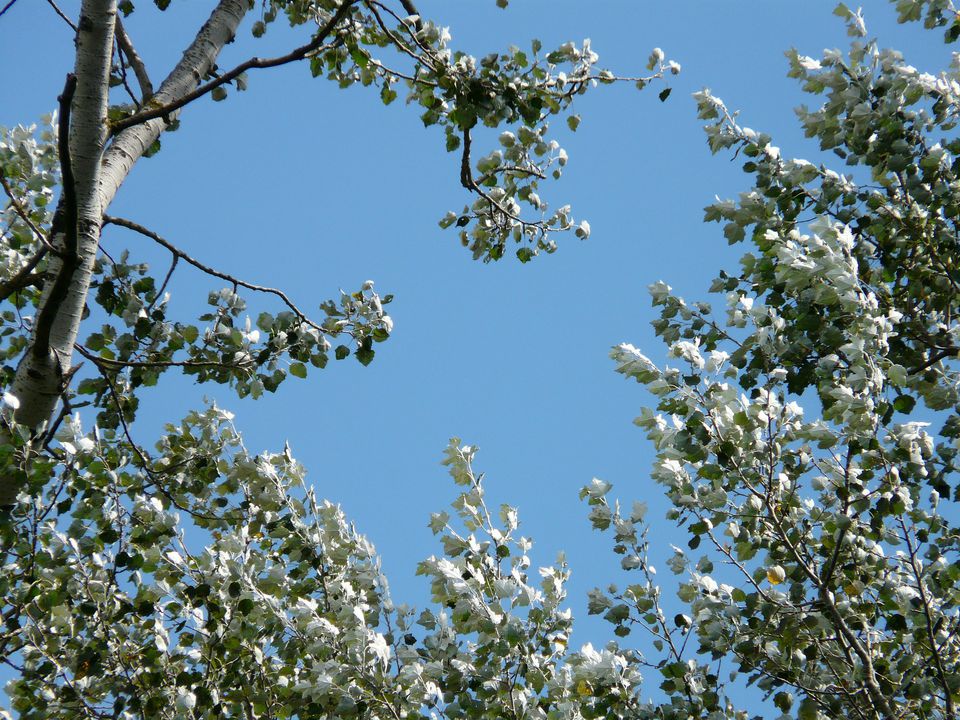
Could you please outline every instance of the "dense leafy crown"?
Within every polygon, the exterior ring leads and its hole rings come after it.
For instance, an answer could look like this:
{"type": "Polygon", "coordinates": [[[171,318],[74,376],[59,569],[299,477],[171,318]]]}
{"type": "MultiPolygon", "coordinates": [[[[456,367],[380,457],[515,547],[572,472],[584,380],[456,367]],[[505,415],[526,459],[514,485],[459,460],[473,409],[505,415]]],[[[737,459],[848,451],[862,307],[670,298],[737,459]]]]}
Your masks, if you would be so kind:
{"type": "MultiPolygon", "coordinates": [[[[720,273],[711,290],[725,296],[725,316],[715,317],[709,303],[686,303],[661,282],[649,288],[661,317],[653,324],[678,364],[658,367],[630,344],[613,349],[618,371],[643,383],[660,401],[636,420],[659,451],[653,475],[675,506],[669,517],[688,527],[690,552],[676,548],[670,569],[687,576],[679,595],[691,608],[669,624],[659,609],[658,591],[648,582],[596,597],[597,610],[622,602],[618,625],[637,621],[662,637],[693,632],[702,658],[734,658],[734,666],[772,696],[777,708],[800,717],[956,717],[960,677],[957,453],[960,434],[960,306],[957,221],[960,214],[960,142],[953,137],[960,101],[960,75],[956,66],[936,77],[919,71],[866,37],[863,17],[839,6],[854,41],[849,56],[829,51],[819,60],[790,52],[790,72],[808,92],[826,95],[819,108],[798,110],[805,132],[846,162],[848,173],[783,156],[768,136],[740,126],[720,100],[705,91],[696,97],[712,149],[741,153],[756,185],[734,201],[719,201],[706,209],[706,220],[721,222],[729,242],[753,241],[737,273],[720,273]]],[[[596,527],[612,526],[626,568],[647,572],[644,535],[605,502],[606,486],[590,497],[596,527]]],[[[716,707],[716,670],[706,683],[678,667],[671,689],[679,692],[698,680],[707,709],[716,707]]],[[[898,3],[904,19],[917,19],[925,3],[898,3]]],[[[930,25],[939,24],[941,4],[930,4],[930,25]]]]}
{"type": "MultiPolygon", "coordinates": [[[[786,718],[957,718],[960,678],[957,452],[960,427],[958,244],[960,141],[951,136],[960,107],[960,69],[928,76],[866,38],[862,17],[840,6],[855,42],[849,55],[790,56],[791,74],[824,102],[799,114],[807,134],[848,163],[845,174],[805,161],[784,159],[769,137],[740,126],[721,101],[706,91],[696,96],[712,150],[742,154],[754,188],[706,209],[731,243],[752,242],[736,273],[722,273],[711,289],[725,297],[725,314],[716,317],[708,303],[686,303],[661,282],[650,288],[661,317],[654,324],[676,362],[660,368],[630,344],[613,349],[618,371],[643,383],[659,402],[637,419],[658,451],[653,473],[673,505],[668,517],[689,530],[688,549],[676,548],[667,565],[681,578],[677,602],[664,597],[648,557],[649,531],[642,502],[623,511],[600,479],[582,489],[594,527],[611,533],[628,582],[592,591],[588,608],[611,622],[617,642],[569,649],[572,618],[564,606],[565,561],[534,570],[514,507],[488,508],[472,447],[453,439],[443,458],[459,491],[451,510],[429,519],[444,552],[419,564],[435,604],[422,612],[392,601],[375,552],[335,505],[317,500],[289,452],[251,456],[227,412],[212,405],[168,427],[151,452],[136,443],[129,429],[140,389],[172,367],[253,395],[350,353],[366,363],[393,325],[371,283],[321,306],[327,319],[314,323],[281,293],[220,274],[136,223],[108,217],[110,223],[150,235],[183,261],[230,285],[209,295],[209,309],[195,325],[167,319],[167,281],[126,255],[97,257],[92,295],[98,327],[77,348],[97,370],[64,395],[63,411],[39,432],[6,419],[9,441],[0,450],[4,472],[18,473],[23,491],[0,525],[1,654],[19,673],[6,689],[21,718],[259,717],[342,718],[747,718],[737,706],[737,677],[756,684],[786,718]],[[247,321],[240,288],[271,293],[286,307],[247,321]],[[641,671],[660,682],[655,701],[641,698],[641,671]],[[650,631],[651,646],[621,647],[636,627],[650,631]]],[[[615,76],[595,70],[590,46],[565,45],[546,56],[514,50],[479,60],[450,51],[445,30],[386,4],[272,1],[253,30],[259,36],[281,12],[294,24],[336,25],[300,58],[341,85],[376,85],[387,103],[404,84],[426,123],[444,127],[448,149],[461,151],[460,180],[477,200],[445,218],[478,259],[498,259],[515,239],[521,261],[553,248],[553,232],[576,227],[565,207],[549,213],[537,194],[539,180],[558,173],[567,156],[546,137],[548,117],[566,112],[573,95],[615,76]],[[471,131],[502,128],[497,151],[474,161],[471,131]],[[396,68],[377,55],[386,46],[400,52],[396,68]]],[[[54,121],[50,127],[3,131],[0,155],[5,192],[2,270],[4,387],[25,347],[49,259],[44,249],[59,175],[54,121]]],[[[945,28],[948,42],[960,36],[960,19],[948,1],[899,1],[900,18],[945,28]]],[[[110,110],[115,130],[152,112],[148,96],[110,110]]],[[[655,50],[650,71],[675,69],[655,50]]],[[[222,100],[226,83],[214,78],[209,91],[222,100]]],[[[126,87],[122,57],[116,67],[117,87],[126,87]]]]}

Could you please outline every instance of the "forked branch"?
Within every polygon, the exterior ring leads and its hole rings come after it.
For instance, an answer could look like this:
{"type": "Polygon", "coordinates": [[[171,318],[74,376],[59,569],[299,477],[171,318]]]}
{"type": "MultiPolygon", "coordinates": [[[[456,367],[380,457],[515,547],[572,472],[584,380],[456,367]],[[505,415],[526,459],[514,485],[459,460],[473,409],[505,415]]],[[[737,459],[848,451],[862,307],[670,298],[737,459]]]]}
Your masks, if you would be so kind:
{"type": "Polygon", "coordinates": [[[305,59],[322,47],[327,38],[348,13],[357,0],[345,0],[328,22],[321,27],[311,42],[296,49],[285,55],[266,59],[254,57],[179,98],[167,104],[137,113],[111,124],[110,130],[113,136],[127,128],[155,119],[167,116],[191,102],[232,81],[248,70],[276,67],[305,59]]]}

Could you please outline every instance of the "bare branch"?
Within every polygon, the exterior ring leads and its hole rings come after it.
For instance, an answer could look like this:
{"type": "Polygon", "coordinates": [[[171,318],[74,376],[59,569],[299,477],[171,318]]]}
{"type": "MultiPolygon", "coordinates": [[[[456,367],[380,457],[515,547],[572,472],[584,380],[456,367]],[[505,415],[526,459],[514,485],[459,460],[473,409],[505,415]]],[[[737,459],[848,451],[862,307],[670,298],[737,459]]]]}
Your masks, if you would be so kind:
{"type": "Polygon", "coordinates": [[[54,0],[47,0],[48,4],[51,6],[58,16],[66,22],[72,29],[75,33],[78,32],[78,28],[76,24],[64,13],[54,0]]]}
{"type": "Polygon", "coordinates": [[[67,296],[74,272],[79,265],[78,244],[78,215],[76,191],[69,148],[69,131],[72,100],[77,83],[77,77],[72,73],[67,75],[63,92],[59,98],[59,135],[58,139],[62,181],[62,203],[64,222],[63,247],[59,254],[62,264],[47,299],[37,313],[35,338],[31,350],[36,358],[46,358],[50,350],[50,334],[61,304],[67,296]]]}
{"type": "Polygon", "coordinates": [[[115,29],[115,36],[118,46],[133,70],[138,82],[141,92],[142,101],[145,102],[155,93],[145,66],[141,58],[137,52],[124,27],[118,13],[115,29]]]}
{"type": "Polygon", "coordinates": [[[312,321],[295,305],[283,291],[275,288],[259,285],[242,280],[231,275],[215,269],[195,259],[168,241],[138,223],[122,218],[104,215],[104,224],[112,224],[132,230],[153,240],[171,252],[174,256],[183,260],[189,264],[207,274],[227,281],[234,285],[258,292],[275,295],[295,314],[300,321],[322,333],[326,332],[323,328],[312,321]]]}
{"type": "Polygon", "coordinates": [[[18,0],[9,0],[0,11],[0,16],[4,15],[18,0]]]}
{"type": "Polygon", "coordinates": [[[148,312],[152,310],[154,306],[163,296],[180,259],[178,255],[174,254],[169,268],[153,301],[148,308],[148,312]]]}
{"type": "Polygon", "coordinates": [[[311,42],[298,48],[283,56],[265,59],[253,57],[224,74],[200,86],[178,99],[160,107],[137,113],[112,124],[110,130],[114,135],[125,129],[157,118],[161,118],[168,115],[217,88],[232,81],[247,70],[275,67],[302,60],[319,50],[328,36],[348,13],[356,0],[346,0],[327,23],[320,28],[311,42]]]}

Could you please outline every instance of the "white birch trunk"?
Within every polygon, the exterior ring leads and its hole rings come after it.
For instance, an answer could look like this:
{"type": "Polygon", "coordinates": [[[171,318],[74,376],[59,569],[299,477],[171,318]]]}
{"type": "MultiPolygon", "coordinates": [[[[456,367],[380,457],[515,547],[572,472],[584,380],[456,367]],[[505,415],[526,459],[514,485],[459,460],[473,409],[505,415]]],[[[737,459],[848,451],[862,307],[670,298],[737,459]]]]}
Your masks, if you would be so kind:
{"type": "MultiPolygon", "coordinates": [[[[199,85],[202,78],[211,70],[224,46],[234,38],[238,27],[249,7],[247,0],[221,0],[180,60],[150,100],[148,107],[162,106],[181,99],[199,85]]],[[[159,136],[168,123],[159,118],[123,130],[113,140],[104,155],[101,184],[101,196],[103,207],[107,208],[135,163],[159,136]]],[[[179,110],[170,114],[169,121],[179,116],[179,110]]]]}
{"type": "MultiPolygon", "coordinates": [[[[72,105],[69,144],[77,208],[77,262],[65,298],[58,303],[49,337],[49,350],[44,354],[38,353],[33,343],[26,352],[18,368],[11,392],[20,401],[15,416],[17,422],[35,429],[51,418],[61,394],[64,374],[69,370],[75,341],[88,290],[98,244],[103,211],[100,192],[100,162],[106,137],[109,78],[117,0],[84,0],[78,25],[75,71],[77,82],[72,105]]],[[[63,264],[57,257],[51,261],[51,278],[64,271],[63,264]]],[[[40,308],[49,305],[53,281],[47,281],[40,308]]],[[[7,503],[6,482],[0,481],[0,505],[7,503]]],[[[51,239],[56,246],[64,247],[65,236],[61,234],[51,239]]]]}
{"type": "MultiPolygon", "coordinates": [[[[70,152],[75,181],[77,200],[78,267],[74,271],[66,298],[58,305],[50,337],[50,350],[44,357],[28,347],[10,391],[20,403],[14,415],[16,422],[36,430],[52,418],[64,388],[65,373],[69,371],[74,347],[88,291],[104,213],[135,163],[166,128],[166,120],[158,119],[128,128],[117,135],[106,149],[109,80],[116,14],[116,0],[83,0],[79,28],[75,69],[77,80],[70,129],[70,152]]],[[[150,101],[162,105],[176,101],[195,89],[213,66],[224,46],[234,38],[238,27],[249,6],[247,0],[221,0],[171,73],[150,101]]],[[[11,478],[0,477],[0,507],[13,504],[20,489],[11,478]]],[[[51,280],[45,289],[38,316],[47,303],[52,285],[51,280]]],[[[51,277],[56,277],[63,264],[54,260],[51,277]]]]}

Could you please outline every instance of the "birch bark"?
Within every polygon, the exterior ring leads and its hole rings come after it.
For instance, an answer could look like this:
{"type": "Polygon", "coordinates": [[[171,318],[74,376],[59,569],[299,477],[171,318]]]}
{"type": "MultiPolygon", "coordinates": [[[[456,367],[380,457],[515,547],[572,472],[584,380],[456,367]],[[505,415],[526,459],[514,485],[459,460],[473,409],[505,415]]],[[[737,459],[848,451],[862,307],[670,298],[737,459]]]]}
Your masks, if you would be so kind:
{"type": "MultiPolygon", "coordinates": [[[[70,367],[73,348],[85,302],[99,239],[103,208],[100,191],[100,161],[106,137],[109,80],[116,13],[116,0],[84,0],[78,25],[75,69],[76,83],[69,130],[69,158],[76,201],[75,227],[59,227],[52,238],[53,245],[71,255],[73,250],[67,246],[75,238],[75,262],[54,258],[37,315],[31,347],[27,350],[18,368],[11,392],[19,401],[15,421],[34,429],[51,417],[61,394],[64,376],[70,367]],[[38,337],[39,318],[45,313],[51,320],[48,337],[38,337]],[[69,274],[69,284],[62,298],[52,291],[63,274],[69,274]]],[[[0,480],[0,504],[11,503],[7,479],[0,480]]],[[[73,213],[64,213],[62,201],[59,216],[68,218],[73,213]]],[[[40,334],[46,335],[47,329],[40,327],[40,334]]]]}
{"type": "MultiPolygon", "coordinates": [[[[100,237],[103,215],[133,166],[177,114],[124,129],[106,146],[109,80],[116,20],[116,0],[84,0],[81,7],[75,67],[77,85],[74,97],[69,146],[76,196],[76,262],[55,261],[37,315],[52,314],[49,343],[38,337],[35,327],[33,341],[20,363],[11,391],[19,403],[13,417],[18,423],[35,430],[51,419],[65,388],[100,237]],[[70,276],[66,297],[57,297],[52,288],[65,272],[70,276]]],[[[223,47],[232,40],[249,6],[247,0],[221,0],[150,102],[162,105],[178,100],[194,89],[212,68],[223,47]]],[[[0,507],[13,504],[21,487],[13,478],[0,477],[0,507]]],[[[63,248],[68,236],[60,231],[51,240],[63,248]]]]}
{"type": "MultiPolygon", "coordinates": [[[[238,27],[249,7],[247,0],[221,0],[182,57],[150,100],[148,106],[162,106],[180,99],[196,88],[212,68],[224,46],[234,38],[238,27]]],[[[107,208],[135,163],[159,136],[169,122],[178,116],[180,111],[174,111],[167,120],[157,118],[123,130],[112,141],[104,154],[100,192],[103,208],[107,208]]]]}

